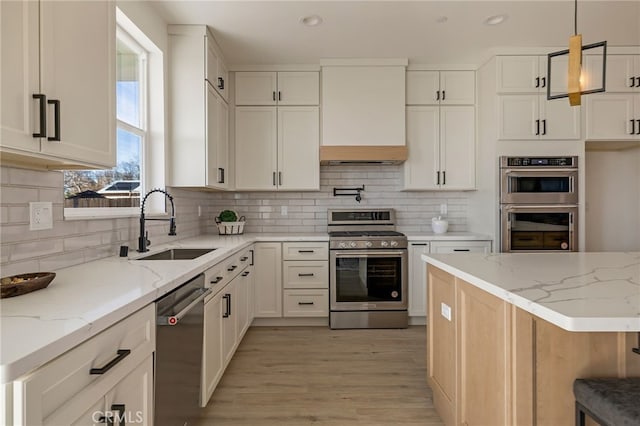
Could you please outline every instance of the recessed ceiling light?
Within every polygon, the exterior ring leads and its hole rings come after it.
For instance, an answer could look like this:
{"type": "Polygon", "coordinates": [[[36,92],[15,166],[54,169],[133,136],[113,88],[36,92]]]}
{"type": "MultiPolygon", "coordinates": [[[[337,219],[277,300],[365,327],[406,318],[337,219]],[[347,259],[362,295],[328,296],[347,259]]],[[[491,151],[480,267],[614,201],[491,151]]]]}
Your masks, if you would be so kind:
{"type": "Polygon", "coordinates": [[[436,22],[439,23],[446,23],[448,21],[448,17],[446,16],[441,16],[437,18],[436,17],[436,22]]]}
{"type": "Polygon", "coordinates": [[[498,25],[502,23],[507,19],[507,15],[501,14],[499,15],[494,15],[489,17],[484,20],[484,24],[487,25],[491,26],[498,25]]]}
{"type": "Polygon", "coordinates": [[[311,15],[301,18],[300,22],[305,25],[311,27],[320,25],[323,21],[322,17],[321,17],[317,15],[311,15]]]}

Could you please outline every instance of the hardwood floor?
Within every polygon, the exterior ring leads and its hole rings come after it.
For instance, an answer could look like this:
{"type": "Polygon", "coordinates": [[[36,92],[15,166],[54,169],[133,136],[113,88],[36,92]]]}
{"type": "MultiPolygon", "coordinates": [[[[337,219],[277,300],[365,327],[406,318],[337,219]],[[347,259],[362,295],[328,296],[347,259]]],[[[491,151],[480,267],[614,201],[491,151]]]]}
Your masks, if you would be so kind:
{"type": "Polygon", "coordinates": [[[370,426],[403,425],[438,426],[443,425],[433,406],[430,390],[425,381],[425,334],[424,325],[402,330],[333,330],[323,327],[292,327],[280,328],[252,327],[248,331],[203,414],[198,426],[249,425],[255,426],[268,425],[290,426],[317,425],[366,425],[370,426]]]}

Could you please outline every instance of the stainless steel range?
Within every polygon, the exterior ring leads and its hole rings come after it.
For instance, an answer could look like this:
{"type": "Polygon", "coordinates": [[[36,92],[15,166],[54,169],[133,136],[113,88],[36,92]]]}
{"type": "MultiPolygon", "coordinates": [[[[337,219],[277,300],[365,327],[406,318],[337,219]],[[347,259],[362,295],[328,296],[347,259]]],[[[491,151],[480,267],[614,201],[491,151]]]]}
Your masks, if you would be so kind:
{"type": "Polygon", "coordinates": [[[330,327],[334,329],[355,328],[406,328],[408,324],[407,255],[407,239],[405,235],[395,231],[395,211],[390,209],[349,210],[328,210],[328,223],[330,255],[330,327]]]}

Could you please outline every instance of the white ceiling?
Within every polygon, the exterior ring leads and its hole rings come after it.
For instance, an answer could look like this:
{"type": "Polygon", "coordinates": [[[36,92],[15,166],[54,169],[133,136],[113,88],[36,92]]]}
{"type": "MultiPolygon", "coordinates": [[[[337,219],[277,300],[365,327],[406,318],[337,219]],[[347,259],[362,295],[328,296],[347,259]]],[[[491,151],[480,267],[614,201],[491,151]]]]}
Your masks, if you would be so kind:
{"type": "MultiPolygon", "coordinates": [[[[165,0],[151,2],[168,24],[205,24],[210,25],[229,65],[318,64],[321,58],[409,58],[410,63],[431,65],[460,64],[476,65],[481,63],[491,48],[565,46],[573,32],[573,18],[574,4],[573,0],[532,1],[328,1],[211,1],[165,0]],[[314,14],[320,15],[324,21],[319,27],[306,27],[300,23],[300,18],[314,14]],[[486,18],[498,14],[509,15],[505,22],[496,26],[488,26],[483,23],[486,18]],[[448,17],[445,23],[436,22],[442,16],[448,17]]],[[[584,44],[607,40],[609,46],[640,45],[640,0],[626,1],[582,1],[578,1],[578,32],[583,34],[584,44]]]]}

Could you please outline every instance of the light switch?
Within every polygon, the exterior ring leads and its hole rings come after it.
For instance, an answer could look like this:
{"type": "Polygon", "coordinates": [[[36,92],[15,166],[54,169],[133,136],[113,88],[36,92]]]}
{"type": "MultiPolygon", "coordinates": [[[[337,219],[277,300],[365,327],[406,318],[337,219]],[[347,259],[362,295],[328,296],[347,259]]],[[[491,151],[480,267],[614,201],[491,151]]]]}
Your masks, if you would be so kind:
{"type": "Polygon", "coordinates": [[[29,202],[30,210],[30,230],[44,230],[53,228],[52,209],[52,202],[29,202]]]}

